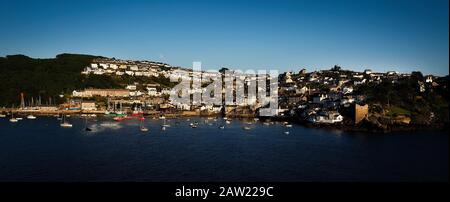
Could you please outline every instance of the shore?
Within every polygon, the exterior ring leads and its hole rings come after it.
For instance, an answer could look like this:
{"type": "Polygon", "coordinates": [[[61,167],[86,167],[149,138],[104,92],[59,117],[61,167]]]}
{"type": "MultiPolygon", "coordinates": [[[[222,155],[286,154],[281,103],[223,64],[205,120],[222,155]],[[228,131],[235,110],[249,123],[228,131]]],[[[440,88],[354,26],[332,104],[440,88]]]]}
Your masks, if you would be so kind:
{"type": "MultiPolygon", "coordinates": [[[[259,118],[262,122],[267,121],[285,122],[294,123],[309,128],[316,128],[332,130],[339,130],[349,132],[375,133],[378,134],[382,133],[401,132],[428,131],[448,131],[449,127],[445,124],[423,125],[416,125],[412,124],[408,125],[388,125],[384,128],[378,128],[373,126],[361,125],[350,125],[341,123],[337,124],[315,124],[303,121],[301,121],[294,117],[257,117],[254,115],[245,114],[239,115],[223,115],[220,113],[202,113],[190,111],[169,112],[165,112],[153,110],[144,110],[143,116],[147,117],[156,118],[163,116],[170,119],[177,118],[200,117],[223,117],[247,120],[255,118],[259,118]]],[[[60,109],[56,110],[47,110],[25,109],[14,109],[8,108],[6,109],[1,109],[0,114],[10,115],[12,113],[22,116],[30,115],[41,116],[53,116],[63,114],[71,114],[69,115],[83,114],[107,115],[105,110],[64,110],[60,109]]],[[[132,111],[125,111],[130,115],[132,111]]]]}

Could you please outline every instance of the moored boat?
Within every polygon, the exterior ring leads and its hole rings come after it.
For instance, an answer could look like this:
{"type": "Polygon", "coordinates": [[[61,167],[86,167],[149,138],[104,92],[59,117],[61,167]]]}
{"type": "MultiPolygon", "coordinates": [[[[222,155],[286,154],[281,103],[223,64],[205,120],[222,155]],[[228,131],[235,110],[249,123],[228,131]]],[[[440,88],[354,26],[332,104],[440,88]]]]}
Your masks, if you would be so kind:
{"type": "Polygon", "coordinates": [[[143,125],[141,128],[140,126],[140,131],[144,132],[148,132],[148,128],[144,127],[143,125]]]}
{"type": "Polygon", "coordinates": [[[63,115],[62,118],[62,123],[61,121],[60,126],[64,128],[68,128],[73,127],[71,126],[73,125],[68,122],[67,121],[65,118],[67,116],[63,115]]]}
{"type": "Polygon", "coordinates": [[[65,122],[66,123],[61,123],[60,126],[66,128],[72,127],[72,124],[65,122]]]}
{"type": "Polygon", "coordinates": [[[124,120],[127,118],[124,116],[118,116],[116,117],[115,117],[112,119],[119,122],[124,120]]]}

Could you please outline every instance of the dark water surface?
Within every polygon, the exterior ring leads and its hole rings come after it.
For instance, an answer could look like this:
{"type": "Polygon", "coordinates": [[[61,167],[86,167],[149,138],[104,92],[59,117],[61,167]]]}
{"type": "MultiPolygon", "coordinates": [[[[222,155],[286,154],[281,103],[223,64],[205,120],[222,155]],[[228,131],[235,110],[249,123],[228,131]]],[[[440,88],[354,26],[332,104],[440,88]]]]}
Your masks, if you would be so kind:
{"type": "Polygon", "coordinates": [[[74,128],[60,128],[59,123],[54,117],[38,117],[38,120],[24,120],[17,123],[11,123],[5,118],[0,118],[0,181],[444,181],[448,182],[449,154],[449,139],[447,134],[436,132],[426,132],[386,134],[363,134],[307,128],[295,125],[289,129],[280,124],[266,126],[259,122],[251,125],[252,130],[242,130],[247,124],[242,121],[234,120],[223,130],[217,128],[224,120],[190,119],[174,119],[166,121],[172,126],[161,132],[160,126],[163,121],[146,119],[146,126],[151,130],[144,135],[139,129],[139,122],[135,120],[126,121],[116,125],[111,119],[101,118],[88,120],[94,132],[84,132],[85,123],[84,119],[73,117],[69,118],[74,128]],[[191,128],[188,124],[195,121],[200,123],[198,128],[191,128]]]}

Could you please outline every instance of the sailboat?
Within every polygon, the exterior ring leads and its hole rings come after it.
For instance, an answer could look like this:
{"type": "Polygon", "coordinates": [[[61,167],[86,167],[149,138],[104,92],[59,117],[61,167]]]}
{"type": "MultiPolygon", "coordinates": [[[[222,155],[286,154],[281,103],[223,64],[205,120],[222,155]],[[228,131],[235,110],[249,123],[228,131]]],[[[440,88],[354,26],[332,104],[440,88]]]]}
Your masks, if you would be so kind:
{"type": "Polygon", "coordinates": [[[170,125],[166,123],[166,119],[163,119],[163,125],[161,126],[166,127],[170,127],[170,125]]]}
{"type": "Polygon", "coordinates": [[[85,119],[85,131],[89,131],[87,132],[92,131],[92,129],[88,127],[88,121],[86,116],[85,119]]]}
{"type": "Polygon", "coordinates": [[[163,124],[161,126],[161,130],[165,131],[167,129],[165,128],[170,126],[166,124],[166,120],[167,119],[163,118],[163,124]]]}
{"type": "Polygon", "coordinates": [[[31,114],[27,116],[27,119],[33,120],[37,118],[33,115],[31,114]]]}
{"type": "Polygon", "coordinates": [[[13,123],[14,123],[19,121],[15,118],[14,117],[13,112],[11,112],[11,119],[8,120],[13,123]]]}
{"type": "Polygon", "coordinates": [[[134,117],[138,117],[143,116],[144,113],[141,108],[139,108],[135,107],[132,113],[133,118],[134,117]]]}
{"type": "MultiPolygon", "coordinates": [[[[61,122],[62,118],[59,114],[54,116],[58,119],[56,120],[60,120],[61,122]]],[[[62,116],[63,116],[63,115],[62,114],[62,116]]]]}
{"type": "Polygon", "coordinates": [[[65,116],[63,113],[62,119],[62,123],[60,125],[61,127],[68,128],[72,127],[72,123],[71,125],[70,123],[66,121],[65,116]]]}
{"type": "Polygon", "coordinates": [[[142,132],[146,132],[150,129],[146,128],[143,124],[145,119],[146,118],[142,117],[140,119],[141,123],[140,121],[140,129],[142,132]]]}

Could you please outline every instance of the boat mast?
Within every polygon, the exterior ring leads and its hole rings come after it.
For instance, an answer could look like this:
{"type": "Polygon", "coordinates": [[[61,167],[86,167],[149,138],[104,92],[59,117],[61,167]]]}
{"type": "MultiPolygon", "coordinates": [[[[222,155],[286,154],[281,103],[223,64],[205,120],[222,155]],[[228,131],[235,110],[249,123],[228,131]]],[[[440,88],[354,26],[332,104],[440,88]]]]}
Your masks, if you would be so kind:
{"type": "Polygon", "coordinates": [[[21,109],[23,110],[25,108],[24,95],[25,94],[21,93],[21,109]]]}

